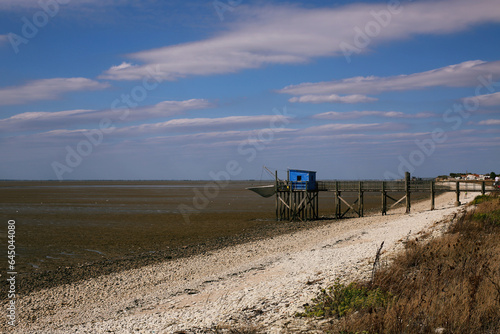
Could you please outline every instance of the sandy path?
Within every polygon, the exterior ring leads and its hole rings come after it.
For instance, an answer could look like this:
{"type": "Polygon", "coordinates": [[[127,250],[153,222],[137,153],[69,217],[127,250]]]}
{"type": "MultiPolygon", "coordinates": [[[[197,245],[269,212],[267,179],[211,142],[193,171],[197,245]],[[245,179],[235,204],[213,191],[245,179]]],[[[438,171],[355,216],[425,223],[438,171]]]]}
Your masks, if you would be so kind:
{"type": "MultiPolygon", "coordinates": [[[[399,211],[391,211],[389,215],[342,220],[325,226],[259,241],[225,248],[209,253],[91,279],[87,281],[36,292],[17,300],[19,322],[16,333],[173,333],[177,331],[198,332],[202,329],[224,324],[241,325],[252,324],[262,326],[268,333],[278,333],[297,330],[307,325],[304,321],[292,318],[294,314],[317,293],[319,286],[325,286],[337,278],[350,279],[368,275],[377,247],[384,241],[384,250],[391,252],[401,247],[401,240],[429,228],[440,229],[435,223],[460,209],[454,207],[455,193],[447,193],[436,198],[436,210],[430,212],[428,202],[412,205],[412,214],[406,215],[399,211]]],[[[475,197],[475,193],[462,194],[461,200],[463,204],[475,197]]]]}

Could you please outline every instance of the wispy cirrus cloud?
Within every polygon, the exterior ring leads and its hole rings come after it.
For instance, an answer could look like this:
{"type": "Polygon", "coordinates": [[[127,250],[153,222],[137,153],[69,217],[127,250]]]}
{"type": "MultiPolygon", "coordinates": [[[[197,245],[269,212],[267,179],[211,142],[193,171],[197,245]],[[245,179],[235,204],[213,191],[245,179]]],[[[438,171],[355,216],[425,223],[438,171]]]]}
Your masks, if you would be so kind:
{"type": "Polygon", "coordinates": [[[344,103],[349,104],[362,103],[373,102],[379,100],[376,98],[374,98],[363,95],[358,94],[341,96],[334,94],[329,95],[306,95],[298,97],[293,97],[289,99],[289,102],[296,103],[344,103]]]}
{"type": "Polygon", "coordinates": [[[48,6],[53,9],[54,9],[57,4],[57,7],[66,5],[79,6],[92,4],[95,5],[110,5],[114,3],[125,3],[129,1],[123,0],[90,0],[68,1],[57,1],[23,0],[2,0],[0,3],[0,10],[7,11],[16,11],[26,9],[40,8],[42,9],[41,5],[48,6]]]}
{"type": "Polygon", "coordinates": [[[205,130],[242,128],[249,127],[268,127],[272,124],[286,124],[290,122],[289,117],[278,115],[258,115],[254,116],[234,116],[215,118],[194,118],[174,119],[169,121],[125,127],[116,130],[115,133],[123,135],[147,135],[163,133],[174,133],[205,130]]]}
{"type": "Polygon", "coordinates": [[[135,120],[155,118],[166,117],[182,114],[186,111],[191,110],[196,110],[213,108],[217,105],[209,100],[203,99],[188,99],[190,100],[176,101],[163,101],[154,105],[150,106],[146,106],[137,108],[131,110],[127,120],[135,120]]]}
{"type": "Polygon", "coordinates": [[[182,101],[164,101],[150,106],[146,106],[129,109],[125,119],[118,119],[124,115],[123,110],[112,110],[108,109],[104,110],[73,110],[53,112],[28,112],[15,115],[4,119],[0,119],[0,131],[7,132],[42,130],[53,129],[60,126],[67,126],[72,124],[81,126],[82,125],[92,123],[97,124],[104,118],[126,122],[170,117],[182,114],[190,110],[208,109],[214,107],[216,104],[204,99],[191,99],[182,101]]]}
{"type": "Polygon", "coordinates": [[[4,119],[0,119],[0,130],[5,133],[8,132],[15,132],[49,129],[63,124],[67,125],[72,120],[81,120],[82,116],[87,117],[97,112],[94,110],[82,110],[73,110],[53,112],[27,112],[15,115],[4,119]]]}
{"type": "MultiPolygon", "coordinates": [[[[379,13],[387,9],[387,3],[378,4],[356,4],[333,8],[306,9],[295,6],[261,6],[257,8],[249,6],[241,6],[235,15],[240,15],[229,31],[204,40],[152,49],[131,54],[126,57],[133,61],[127,66],[113,66],[102,74],[102,78],[116,80],[141,80],[147,73],[148,67],[158,66],[160,78],[167,80],[174,80],[188,76],[230,73],[275,64],[290,64],[305,63],[316,57],[335,56],[343,55],[342,43],[352,43],[356,35],[355,27],[363,27],[366,23],[374,20],[372,13],[379,13]]],[[[410,3],[405,3],[398,14],[392,15],[391,22],[384,27],[372,44],[401,40],[412,36],[424,34],[439,35],[465,30],[477,24],[500,21],[500,7],[496,0],[479,0],[472,2],[468,0],[442,0],[410,3]]]]}
{"type": "Polygon", "coordinates": [[[318,114],[311,116],[316,119],[341,120],[354,119],[358,119],[364,117],[368,117],[373,116],[373,117],[396,118],[406,118],[413,119],[426,118],[437,117],[438,115],[434,113],[428,112],[423,112],[415,114],[409,114],[401,112],[393,111],[359,111],[337,112],[332,111],[318,114]]]}
{"type": "Polygon", "coordinates": [[[8,42],[8,36],[6,35],[0,35],[0,47],[3,43],[4,44],[8,42]]]}
{"type": "Polygon", "coordinates": [[[62,95],[66,93],[80,91],[98,90],[107,88],[111,85],[86,78],[77,77],[75,78],[58,78],[34,80],[20,86],[0,88],[0,105],[9,105],[24,104],[36,101],[57,99],[62,95]]]}
{"type": "Polygon", "coordinates": [[[500,125],[500,119],[488,119],[490,120],[486,120],[478,122],[479,125],[500,125]]]}
{"type": "Polygon", "coordinates": [[[500,92],[496,92],[496,93],[489,94],[479,95],[475,97],[478,101],[481,106],[500,106],[500,92]]]}
{"type": "Polygon", "coordinates": [[[288,86],[278,91],[281,93],[296,95],[315,94],[378,94],[391,91],[401,91],[416,90],[439,86],[448,87],[457,87],[478,86],[478,76],[488,76],[492,75],[496,77],[500,76],[500,61],[488,62],[479,60],[469,61],[423,72],[385,77],[368,76],[366,77],[355,77],[339,80],[314,83],[305,83],[288,86]]]}
{"type": "MultiPolygon", "coordinates": [[[[282,126],[291,122],[291,118],[283,115],[258,115],[254,116],[234,116],[214,118],[182,118],[169,120],[164,122],[148,123],[137,125],[118,127],[111,133],[106,136],[111,137],[127,138],[128,141],[137,138],[154,138],[160,136],[176,137],[186,135],[203,140],[205,139],[200,134],[208,132],[216,132],[220,133],[229,131],[233,133],[244,131],[255,131],[255,128],[268,128],[274,124],[278,126],[275,130],[278,132],[283,130],[282,126]]],[[[39,139],[55,141],[60,140],[81,139],[82,135],[92,129],[69,129],[59,129],[23,136],[19,136],[27,139],[39,138],[39,139]]]]}
{"type": "MultiPolygon", "coordinates": [[[[249,138],[259,138],[262,132],[261,128],[257,129],[245,130],[233,130],[217,131],[182,134],[171,136],[157,136],[144,139],[144,143],[156,145],[171,144],[182,145],[186,144],[201,145],[211,145],[215,143],[218,145],[222,143],[227,146],[233,146],[241,144],[243,142],[249,142],[249,138]]],[[[272,130],[276,137],[275,139],[279,141],[279,139],[288,134],[293,134],[297,133],[297,129],[283,128],[277,128],[272,130]]]]}
{"type": "Polygon", "coordinates": [[[362,123],[342,124],[336,123],[326,124],[318,126],[313,126],[301,131],[301,133],[306,134],[313,134],[315,135],[329,133],[327,134],[350,133],[360,132],[383,131],[398,131],[403,130],[408,128],[408,125],[400,123],[392,123],[388,122],[386,123],[362,123]]]}

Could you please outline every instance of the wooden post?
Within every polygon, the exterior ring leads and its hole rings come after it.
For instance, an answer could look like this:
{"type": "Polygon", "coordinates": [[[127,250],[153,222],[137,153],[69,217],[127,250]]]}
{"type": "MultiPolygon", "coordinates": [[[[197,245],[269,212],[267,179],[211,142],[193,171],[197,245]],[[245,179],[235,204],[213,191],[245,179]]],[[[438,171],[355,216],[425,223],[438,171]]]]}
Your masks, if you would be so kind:
{"type": "MultiPolygon", "coordinates": [[[[306,218],[305,215],[307,208],[308,204],[305,202],[304,203],[304,208],[302,210],[301,214],[303,221],[306,218]]],[[[301,194],[300,197],[300,202],[298,203],[302,203],[303,199],[305,201],[304,197],[305,198],[307,194],[306,195],[307,190],[301,194]]],[[[306,190],[307,188],[307,182],[306,184],[306,190]]]]}
{"type": "Polygon", "coordinates": [[[284,220],[284,206],[282,201],[284,201],[285,200],[283,196],[283,192],[281,190],[279,193],[280,202],[279,203],[279,212],[280,220],[284,220]]]}
{"type": "Polygon", "coordinates": [[[301,196],[302,198],[301,203],[303,200],[303,204],[304,206],[302,210],[302,220],[307,219],[307,214],[309,205],[307,201],[308,194],[306,190],[301,196]]]}
{"type": "Polygon", "coordinates": [[[359,196],[358,194],[359,207],[358,211],[359,211],[358,215],[359,217],[363,217],[364,206],[363,199],[363,188],[362,190],[363,183],[361,180],[359,183],[359,196]]]}
{"type": "MultiPolygon", "coordinates": [[[[279,206],[279,214],[280,220],[284,220],[284,206],[282,202],[281,201],[280,199],[279,206]]],[[[279,192],[279,195],[281,199],[282,193],[283,192],[279,192]]]]}
{"type": "Polygon", "coordinates": [[[308,192],[306,193],[307,201],[306,199],[308,209],[306,217],[306,219],[311,220],[314,214],[314,201],[313,203],[314,198],[312,197],[313,193],[308,192]]]}
{"type": "Polygon", "coordinates": [[[386,187],[386,183],[384,180],[382,183],[382,215],[386,215],[387,209],[387,204],[386,187]]]}
{"type": "Polygon", "coordinates": [[[430,185],[431,197],[431,210],[434,210],[435,208],[435,182],[433,181],[432,180],[430,185]]]}
{"type": "Polygon", "coordinates": [[[294,219],[299,218],[301,217],[298,214],[298,205],[299,201],[298,199],[300,196],[300,192],[299,194],[296,190],[294,193],[294,219]]]}
{"type": "Polygon", "coordinates": [[[338,181],[336,181],[335,184],[335,217],[337,220],[340,216],[340,206],[341,206],[339,197],[340,195],[338,181]]]}
{"type": "Polygon", "coordinates": [[[316,207],[315,214],[315,219],[318,219],[319,217],[319,194],[318,190],[315,194],[316,207]]]}
{"type": "Polygon", "coordinates": [[[281,211],[281,216],[282,220],[286,220],[287,218],[287,206],[284,204],[288,202],[288,193],[286,192],[282,192],[280,193],[282,197],[284,202],[281,203],[282,213],[281,211]]]}
{"type": "Polygon", "coordinates": [[[276,220],[279,221],[279,201],[278,184],[278,173],[276,169],[275,174],[275,186],[276,204],[276,220]]]}
{"type": "Polygon", "coordinates": [[[292,218],[292,185],[290,181],[290,172],[288,168],[287,173],[287,182],[289,190],[288,194],[289,198],[288,199],[289,205],[287,215],[287,220],[291,220],[292,218]]]}
{"type": "Polygon", "coordinates": [[[460,198],[460,183],[458,180],[456,183],[456,199],[455,206],[459,206],[461,205],[460,198]]]}
{"type": "Polygon", "coordinates": [[[309,194],[308,181],[306,181],[306,190],[304,194],[304,206],[305,204],[304,211],[304,216],[303,216],[306,220],[310,217],[308,215],[310,206],[309,199],[310,201],[309,194]]]}
{"type": "Polygon", "coordinates": [[[485,181],[483,180],[481,184],[481,191],[482,195],[485,195],[485,181]]]}
{"type": "Polygon", "coordinates": [[[301,219],[302,217],[302,213],[303,213],[300,209],[300,203],[302,203],[302,196],[304,195],[304,191],[303,193],[302,191],[297,194],[297,204],[296,202],[297,208],[297,218],[301,219]]]}
{"type": "Polygon", "coordinates": [[[285,198],[285,203],[288,203],[288,206],[284,206],[284,216],[286,220],[289,220],[290,218],[290,199],[291,201],[290,191],[287,191],[283,193],[283,194],[285,198]]]}
{"type": "Polygon", "coordinates": [[[406,201],[406,212],[407,214],[410,213],[411,206],[410,201],[410,174],[409,172],[405,172],[405,183],[406,201]]]}

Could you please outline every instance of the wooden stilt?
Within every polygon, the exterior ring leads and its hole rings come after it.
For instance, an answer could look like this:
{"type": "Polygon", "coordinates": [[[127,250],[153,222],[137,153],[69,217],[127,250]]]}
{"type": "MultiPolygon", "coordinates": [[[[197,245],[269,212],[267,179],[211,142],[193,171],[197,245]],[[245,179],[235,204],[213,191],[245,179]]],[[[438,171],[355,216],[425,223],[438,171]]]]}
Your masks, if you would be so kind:
{"type": "Polygon", "coordinates": [[[435,208],[435,182],[433,181],[430,182],[431,202],[431,210],[434,210],[435,208]]]}
{"type": "Polygon", "coordinates": [[[461,205],[460,198],[460,183],[458,180],[456,183],[456,199],[455,206],[459,206],[461,205]]]}
{"type": "Polygon", "coordinates": [[[406,213],[409,214],[410,212],[411,207],[410,196],[410,174],[409,172],[405,172],[405,180],[406,206],[406,213]]]}
{"type": "MultiPolygon", "coordinates": [[[[302,194],[302,195],[304,203],[304,208],[302,218],[304,219],[302,220],[307,219],[308,204],[307,199],[307,190],[302,194]]],[[[307,189],[307,185],[306,184],[306,189],[307,189]]]]}
{"type": "Polygon", "coordinates": [[[386,183],[384,180],[382,183],[382,215],[386,215],[387,213],[387,200],[386,187],[386,183]]]}
{"type": "Polygon", "coordinates": [[[316,218],[319,218],[319,194],[320,193],[316,192],[316,218]]]}
{"type": "Polygon", "coordinates": [[[364,213],[364,206],[363,189],[363,182],[360,181],[359,183],[359,187],[358,202],[359,203],[358,210],[359,211],[358,214],[359,217],[363,217],[364,213]]]}
{"type": "Polygon", "coordinates": [[[338,182],[335,182],[335,217],[336,219],[340,218],[340,213],[341,207],[340,198],[339,200],[340,194],[338,182]]]}
{"type": "Polygon", "coordinates": [[[278,221],[280,220],[279,213],[279,200],[278,183],[278,173],[279,172],[275,171],[275,186],[276,204],[276,220],[278,221]]]}
{"type": "MultiPolygon", "coordinates": [[[[334,192],[334,219],[341,219],[351,212],[360,217],[364,217],[364,193],[381,193],[381,214],[386,215],[388,210],[405,201],[407,214],[411,209],[411,192],[430,192],[430,209],[435,210],[436,189],[442,190],[435,181],[424,182],[412,181],[410,173],[405,173],[404,183],[400,181],[336,181],[332,182],[326,181],[318,182],[317,187],[309,187],[309,182],[291,181],[280,181],[276,170],[274,183],[275,197],[275,213],[277,221],[294,220],[301,220],[305,221],[319,218],[319,192],[326,191],[334,192]],[[354,194],[358,192],[357,200],[350,204],[345,195],[354,194]],[[388,204],[389,200],[394,201],[392,205],[388,204]],[[404,191],[404,195],[400,198],[399,195],[404,191]]],[[[460,192],[467,191],[457,180],[455,188],[450,187],[444,191],[456,192],[455,206],[460,206],[460,192]]],[[[481,193],[485,193],[486,182],[481,181],[481,193]]],[[[479,183],[475,183],[476,190],[479,183]]]]}

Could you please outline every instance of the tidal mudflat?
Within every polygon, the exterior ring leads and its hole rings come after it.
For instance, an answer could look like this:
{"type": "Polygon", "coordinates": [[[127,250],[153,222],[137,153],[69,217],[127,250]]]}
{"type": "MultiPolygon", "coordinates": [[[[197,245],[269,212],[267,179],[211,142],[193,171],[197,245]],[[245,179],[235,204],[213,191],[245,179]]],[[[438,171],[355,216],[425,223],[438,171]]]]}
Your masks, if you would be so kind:
{"type": "MultiPolygon", "coordinates": [[[[23,293],[127,269],[139,268],[146,265],[207,252],[223,247],[266,238],[332,223],[329,219],[312,222],[275,222],[275,198],[262,198],[244,188],[269,183],[264,181],[234,181],[216,189],[212,187],[205,193],[205,188],[212,183],[205,181],[69,181],[65,182],[3,181],[0,185],[0,207],[4,218],[16,220],[17,267],[20,279],[19,292],[23,293]]],[[[320,216],[327,218],[333,214],[333,194],[324,192],[320,194],[320,216]]],[[[378,194],[365,196],[365,211],[376,212],[380,201],[378,194]]],[[[2,224],[0,232],[2,243],[6,240],[6,224],[2,224]]]]}

